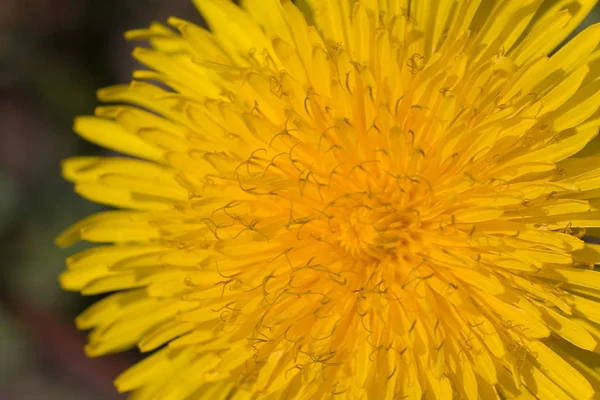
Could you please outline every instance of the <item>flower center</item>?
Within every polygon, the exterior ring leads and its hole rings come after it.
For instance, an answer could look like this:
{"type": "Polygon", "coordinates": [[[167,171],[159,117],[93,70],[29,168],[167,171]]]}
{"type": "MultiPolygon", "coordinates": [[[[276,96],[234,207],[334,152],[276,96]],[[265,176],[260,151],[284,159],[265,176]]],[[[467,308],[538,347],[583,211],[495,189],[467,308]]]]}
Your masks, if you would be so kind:
{"type": "Polygon", "coordinates": [[[363,208],[359,208],[351,213],[348,220],[340,224],[339,245],[354,257],[369,256],[376,256],[378,252],[379,240],[379,234],[373,224],[373,211],[363,208]]]}
{"type": "Polygon", "coordinates": [[[337,242],[341,248],[353,257],[361,259],[374,259],[381,260],[388,257],[401,258],[407,253],[414,252],[418,243],[418,229],[420,225],[419,217],[417,212],[403,212],[390,206],[381,206],[373,209],[365,204],[349,211],[349,218],[340,221],[337,236],[337,242]]]}

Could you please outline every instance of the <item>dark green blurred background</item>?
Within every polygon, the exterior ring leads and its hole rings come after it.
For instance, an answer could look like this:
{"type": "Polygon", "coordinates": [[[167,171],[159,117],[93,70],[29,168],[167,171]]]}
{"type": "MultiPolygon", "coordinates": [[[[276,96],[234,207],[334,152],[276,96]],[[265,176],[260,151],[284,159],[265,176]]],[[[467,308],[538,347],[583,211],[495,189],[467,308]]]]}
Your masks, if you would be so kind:
{"type": "MultiPolygon", "coordinates": [[[[172,14],[201,24],[201,19],[189,0],[0,0],[0,371],[0,400],[52,399],[105,400],[124,398],[115,394],[111,380],[139,356],[136,352],[87,360],[83,352],[85,334],[74,330],[73,318],[95,299],[61,291],[56,278],[64,266],[64,258],[80,248],[61,250],[54,247],[53,240],[61,231],[80,218],[102,208],[75,196],[70,184],[61,180],[59,162],[67,156],[102,154],[103,150],[84,142],[71,132],[73,116],[92,113],[96,105],[95,90],[111,84],[127,82],[136,65],[129,55],[135,44],[122,40],[124,30],[145,26],[152,21],[165,21],[172,14]]],[[[586,26],[599,18],[599,8],[585,22],[586,26]]]]}

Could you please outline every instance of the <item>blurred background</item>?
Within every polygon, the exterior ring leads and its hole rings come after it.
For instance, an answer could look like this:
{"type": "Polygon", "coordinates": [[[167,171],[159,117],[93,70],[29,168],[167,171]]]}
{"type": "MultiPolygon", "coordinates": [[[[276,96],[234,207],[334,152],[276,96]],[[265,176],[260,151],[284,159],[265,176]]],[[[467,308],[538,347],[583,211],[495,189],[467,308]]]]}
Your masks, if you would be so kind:
{"type": "MultiPolygon", "coordinates": [[[[102,154],[102,150],[79,139],[70,129],[75,115],[92,113],[96,105],[95,92],[98,88],[128,81],[135,64],[129,55],[135,44],[126,42],[122,37],[124,30],[146,26],[152,21],[164,22],[171,14],[201,24],[202,20],[189,0],[0,0],[0,400],[54,399],[101,400],[121,399],[112,386],[113,378],[140,356],[134,352],[88,360],[83,353],[85,334],[75,330],[73,318],[97,298],[60,291],[56,277],[64,267],[64,258],[83,247],[61,250],[54,246],[53,239],[73,222],[101,208],[76,196],[70,184],[60,178],[59,160],[69,156],[102,154]]],[[[598,7],[583,25],[600,20],[600,8],[598,7]]]]}

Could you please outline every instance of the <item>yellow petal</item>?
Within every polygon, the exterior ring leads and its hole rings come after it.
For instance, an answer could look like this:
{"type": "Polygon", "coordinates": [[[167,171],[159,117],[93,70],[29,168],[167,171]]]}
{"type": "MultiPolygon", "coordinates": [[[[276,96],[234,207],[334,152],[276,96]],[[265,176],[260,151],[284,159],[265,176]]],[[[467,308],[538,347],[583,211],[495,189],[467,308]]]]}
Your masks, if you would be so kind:
{"type": "Polygon", "coordinates": [[[516,306],[507,303],[499,299],[495,296],[481,294],[482,300],[501,318],[506,322],[510,321],[513,326],[524,326],[524,333],[528,336],[538,338],[548,337],[550,335],[550,331],[545,324],[524,310],[516,306]]]}
{"type": "Polygon", "coordinates": [[[149,306],[154,308],[157,304],[157,300],[148,298],[143,289],[116,293],[108,296],[95,303],[78,316],[75,321],[78,329],[90,329],[94,327],[108,325],[121,316],[126,312],[134,312],[139,309],[149,306]]]}
{"type": "Polygon", "coordinates": [[[478,289],[483,290],[490,294],[500,294],[504,292],[504,285],[500,282],[496,276],[483,269],[475,270],[464,268],[460,269],[454,268],[452,272],[454,276],[478,289]]]}
{"type": "Polygon", "coordinates": [[[543,373],[541,372],[539,368],[532,364],[528,359],[523,362],[522,373],[522,379],[524,384],[526,385],[530,392],[534,394],[536,399],[561,400],[574,400],[543,373]]]}
{"type": "Polygon", "coordinates": [[[157,112],[164,116],[182,122],[182,114],[177,110],[181,105],[181,100],[172,96],[168,96],[169,92],[154,85],[144,82],[134,81],[127,85],[116,85],[99,90],[97,94],[100,101],[115,103],[128,103],[140,106],[157,112]]]}
{"type": "Polygon", "coordinates": [[[573,295],[569,297],[569,302],[573,309],[576,315],[580,315],[596,323],[600,323],[600,311],[599,302],[592,300],[587,299],[583,297],[573,295]]]}
{"type": "MultiPolygon", "coordinates": [[[[269,38],[279,37],[290,43],[292,42],[292,37],[288,30],[288,25],[285,19],[285,13],[281,0],[242,0],[240,3],[243,8],[264,28],[266,33],[269,38]]],[[[287,2],[291,3],[291,1],[287,0],[287,2]]]]}
{"type": "Polygon", "coordinates": [[[501,208],[481,207],[479,208],[475,207],[473,208],[461,210],[455,213],[454,214],[457,222],[469,223],[482,222],[492,220],[498,218],[502,216],[504,212],[501,208]]]}
{"type": "Polygon", "coordinates": [[[68,247],[81,239],[81,230],[89,224],[105,221],[122,221],[140,215],[139,213],[123,211],[109,211],[92,215],[85,218],[76,223],[63,233],[56,239],[56,244],[62,247],[68,247]]]}
{"type": "Polygon", "coordinates": [[[527,152],[527,154],[517,157],[507,162],[504,167],[521,164],[533,159],[539,162],[556,162],[561,161],[583,149],[594,137],[598,135],[598,130],[595,128],[589,128],[584,130],[580,130],[576,128],[574,133],[566,138],[561,140],[557,143],[555,143],[545,146],[538,150],[527,152]]]}
{"type": "Polygon", "coordinates": [[[565,282],[576,285],[590,288],[600,290],[600,272],[578,268],[553,268],[551,269],[545,269],[540,271],[535,275],[544,278],[551,279],[556,281],[565,282]]]}
{"type": "Polygon", "coordinates": [[[575,369],[548,347],[539,341],[525,341],[524,345],[535,355],[535,362],[540,370],[563,390],[574,398],[579,399],[591,399],[594,393],[593,388],[585,378],[575,369]]]}
{"type": "Polygon", "coordinates": [[[541,20],[535,23],[528,34],[520,44],[511,50],[510,55],[517,65],[523,65],[528,61],[543,55],[547,55],[548,51],[547,47],[549,42],[555,40],[556,32],[565,27],[570,21],[572,16],[567,10],[563,10],[552,15],[552,17],[541,20]]]}
{"type": "Polygon", "coordinates": [[[275,63],[274,67],[280,67],[279,62],[268,39],[258,26],[253,22],[248,14],[228,0],[194,0],[194,3],[200,11],[217,39],[232,52],[237,56],[235,60],[246,57],[255,52],[260,61],[266,63],[269,59],[260,53],[262,50],[266,50],[271,59],[275,63]]]}
{"type": "Polygon", "coordinates": [[[145,352],[153,350],[174,339],[189,332],[196,326],[190,323],[183,323],[176,321],[172,321],[153,329],[150,333],[144,334],[144,338],[138,344],[140,351],[145,352]]]}
{"type": "Polygon", "coordinates": [[[578,26],[594,7],[598,0],[546,0],[542,8],[542,12],[534,21],[534,28],[543,24],[547,21],[555,19],[558,12],[562,10],[568,10],[572,17],[567,24],[559,29],[552,29],[552,34],[546,41],[542,42],[540,50],[547,54],[554,50],[578,26]]]}
{"type": "MultiPolygon", "coordinates": [[[[554,130],[558,132],[574,127],[582,123],[592,116],[600,108],[600,80],[596,80],[583,87],[578,91],[565,103],[553,112],[540,120],[551,123],[554,130]]],[[[600,36],[600,29],[598,29],[597,35],[600,36]]],[[[580,129],[588,129],[584,127],[580,129]]],[[[597,26],[600,28],[600,24],[597,26]]]]}
{"type": "Polygon", "coordinates": [[[351,2],[348,0],[334,0],[325,2],[310,0],[311,6],[317,27],[323,32],[324,38],[333,44],[339,43],[344,47],[350,49],[351,43],[349,38],[351,7],[351,2]]]}
{"type": "Polygon", "coordinates": [[[133,221],[121,218],[103,221],[91,221],[83,226],[80,231],[80,235],[81,239],[94,242],[133,242],[154,240],[160,238],[160,232],[158,228],[151,226],[148,222],[142,221],[133,221]]]}
{"type": "Polygon", "coordinates": [[[105,274],[92,280],[81,287],[79,283],[72,278],[70,273],[65,273],[61,278],[61,284],[66,287],[70,284],[78,287],[83,295],[93,295],[120,290],[132,289],[146,286],[149,282],[149,276],[139,276],[137,272],[127,272],[123,273],[105,274]]]}
{"type": "Polygon", "coordinates": [[[555,311],[551,308],[544,308],[543,313],[545,313],[548,320],[548,324],[551,329],[566,340],[583,349],[590,350],[594,350],[598,343],[590,333],[582,326],[571,319],[560,314],[559,312],[555,311]]]}
{"type": "Polygon", "coordinates": [[[163,368],[168,366],[168,361],[169,349],[162,349],[150,355],[125,371],[115,380],[115,385],[120,392],[126,392],[141,386],[152,379],[155,376],[160,375],[163,368]]]}
{"type": "Polygon", "coordinates": [[[583,65],[577,69],[555,87],[546,95],[540,100],[542,103],[542,113],[540,117],[556,109],[562,105],[578,91],[584,79],[590,70],[588,65],[583,65]]]}

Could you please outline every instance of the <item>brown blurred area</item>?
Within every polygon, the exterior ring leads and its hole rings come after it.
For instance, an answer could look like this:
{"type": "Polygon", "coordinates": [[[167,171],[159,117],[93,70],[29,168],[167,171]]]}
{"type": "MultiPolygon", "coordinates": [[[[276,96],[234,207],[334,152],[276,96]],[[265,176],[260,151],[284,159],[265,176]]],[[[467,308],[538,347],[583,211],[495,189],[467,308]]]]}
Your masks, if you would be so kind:
{"type": "MultiPolygon", "coordinates": [[[[103,208],[79,198],[60,176],[60,160],[68,156],[102,154],[103,150],[81,140],[70,130],[73,116],[92,113],[96,105],[95,90],[112,84],[127,82],[136,64],[129,55],[135,45],[122,39],[124,30],[146,26],[153,21],[164,22],[171,14],[201,24],[201,18],[189,0],[0,0],[0,400],[56,400],[102,400],[121,399],[112,386],[113,378],[140,356],[135,351],[90,360],[84,355],[85,333],[75,330],[73,318],[97,298],[62,292],[56,278],[64,267],[64,257],[84,248],[83,244],[64,250],[57,249],[52,241],[60,232],[79,219],[103,208]]],[[[598,9],[584,24],[590,24],[600,16],[598,9]]]]}
{"type": "Polygon", "coordinates": [[[201,18],[190,0],[0,0],[0,400],[105,400],[125,398],[116,394],[111,380],[140,356],[134,352],[88,360],[83,351],[86,334],[75,330],[73,318],[96,299],[62,291],[56,278],[64,267],[64,257],[84,248],[82,244],[66,250],[55,248],[53,239],[74,221],[103,208],[77,197],[70,184],[60,178],[60,160],[68,156],[102,154],[103,150],[81,140],[71,130],[72,120],[77,115],[92,113],[97,103],[94,92],[101,87],[128,81],[136,64],[129,54],[138,43],[128,43],[122,38],[125,30],[144,27],[153,21],[165,22],[171,15],[202,23],[201,18]]]}

